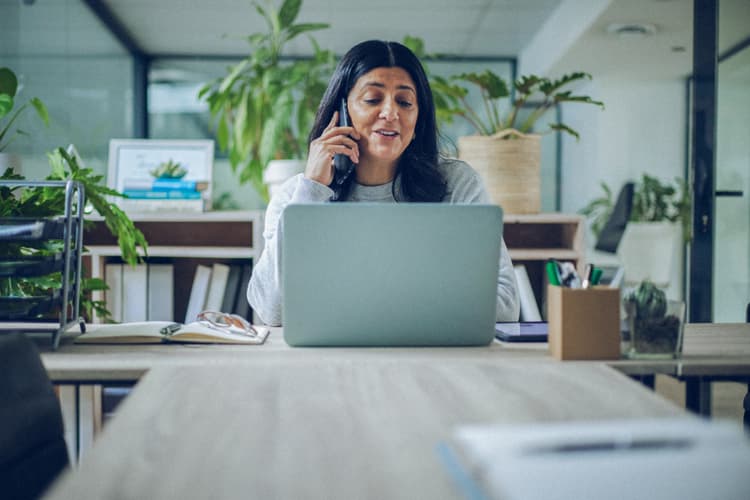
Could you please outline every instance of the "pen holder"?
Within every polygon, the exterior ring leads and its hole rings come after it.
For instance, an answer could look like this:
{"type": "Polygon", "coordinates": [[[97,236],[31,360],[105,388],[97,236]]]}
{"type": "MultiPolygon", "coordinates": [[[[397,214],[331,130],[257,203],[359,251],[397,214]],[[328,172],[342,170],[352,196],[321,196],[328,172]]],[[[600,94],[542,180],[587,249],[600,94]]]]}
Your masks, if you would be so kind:
{"type": "Polygon", "coordinates": [[[559,360],[600,360],[619,359],[621,351],[620,340],[620,296],[618,288],[598,287],[579,289],[549,285],[547,298],[548,338],[549,348],[552,356],[559,360]]]}

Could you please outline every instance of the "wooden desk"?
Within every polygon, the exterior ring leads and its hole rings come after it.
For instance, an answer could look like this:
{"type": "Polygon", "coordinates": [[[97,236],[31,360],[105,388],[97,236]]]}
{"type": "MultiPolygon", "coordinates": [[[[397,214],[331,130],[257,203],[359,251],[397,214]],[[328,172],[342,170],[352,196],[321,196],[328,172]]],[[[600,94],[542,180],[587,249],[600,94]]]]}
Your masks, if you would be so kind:
{"type": "MultiPolygon", "coordinates": [[[[711,381],[733,381],[750,384],[750,323],[722,324],[686,324],[682,358],[676,360],[654,361],[632,361],[624,360],[609,363],[610,365],[631,376],[652,376],[656,374],[666,374],[686,382],[686,407],[692,411],[705,416],[710,415],[711,401],[711,381]]],[[[750,424],[750,391],[744,402],[746,424],[750,424]]]]}
{"type": "Polygon", "coordinates": [[[265,346],[201,346],[104,347],[63,345],[57,352],[42,355],[53,380],[93,382],[141,378],[139,383],[73,474],[66,475],[47,497],[51,499],[154,498],[451,498],[461,497],[438,458],[435,446],[448,438],[457,424],[503,422],[510,423],[678,416],[685,412],[601,362],[556,362],[537,346],[507,346],[496,343],[487,348],[409,349],[289,349],[275,330],[265,346]]]}

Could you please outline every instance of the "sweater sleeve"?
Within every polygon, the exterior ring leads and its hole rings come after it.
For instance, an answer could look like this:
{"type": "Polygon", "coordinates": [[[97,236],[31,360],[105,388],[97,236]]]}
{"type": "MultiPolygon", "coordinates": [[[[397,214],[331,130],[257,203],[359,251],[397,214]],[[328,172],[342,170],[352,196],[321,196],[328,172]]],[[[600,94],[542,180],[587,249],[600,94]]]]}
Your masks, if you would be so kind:
{"type": "Polygon", "coordinates": [[[265,218],[263,235],[265,243],[260,257],[254,267],[247,291],[247,299],[255,312],[262,322],[268,325],[277,326],[281,325],[282,313],[281,250],[281,244],[283,237],[282,214],[286,206],[295,203],[311,203],[328,201],[334,193],[329,187],[306,178],[300,174],[285,182],[269,204],[265,214],[265,218]]]}
{"type": "MultiPolygon", "coordinates": [[[[491,204],[490,198],[480,177],[468,164],[460,161],[453,160],[442,163],[444,174],[448,184],[448,202],[455,203],[491,204]]],[[[497,286],[496,321],[518,321],[520,312],[520,302],[514,269],[504,239],[501,239],[500,259],[497,286]]]]}

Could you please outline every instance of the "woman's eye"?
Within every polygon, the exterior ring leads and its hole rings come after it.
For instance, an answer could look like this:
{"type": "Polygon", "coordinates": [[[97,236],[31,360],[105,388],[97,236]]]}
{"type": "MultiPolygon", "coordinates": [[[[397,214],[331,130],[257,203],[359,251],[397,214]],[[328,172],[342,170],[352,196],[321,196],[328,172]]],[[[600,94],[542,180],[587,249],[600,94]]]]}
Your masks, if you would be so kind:
{"type": "Polygon", "coordinates": [[[376,98],[369,98],[364,100],[365,103],[372,105],[378,104],[380,101],[380,99],[376,98]]]}
{"type": "Polygon", "coordinates": [[[399,101],[399,105],[405,108],[409,108],[413,106],[413,103],[412,103],[408,101],[399,101]]]}

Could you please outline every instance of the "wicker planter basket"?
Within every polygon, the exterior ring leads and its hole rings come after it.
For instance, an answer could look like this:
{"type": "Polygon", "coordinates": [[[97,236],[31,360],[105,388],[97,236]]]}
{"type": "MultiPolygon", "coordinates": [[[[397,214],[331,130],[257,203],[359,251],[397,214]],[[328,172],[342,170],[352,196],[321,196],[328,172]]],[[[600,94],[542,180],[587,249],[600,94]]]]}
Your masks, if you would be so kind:
{"type": "Polygon", "coordinates": [[[541,137],[536,134],[524,134],[512,129],[507,129],[490,136],[465,136],[458,139],[459,158],[473,167],[482,177],[492,201],[501,206],[506,214],[535,214],[541,211],[541,184],[540,173],[541,151],[541,137]]]}

